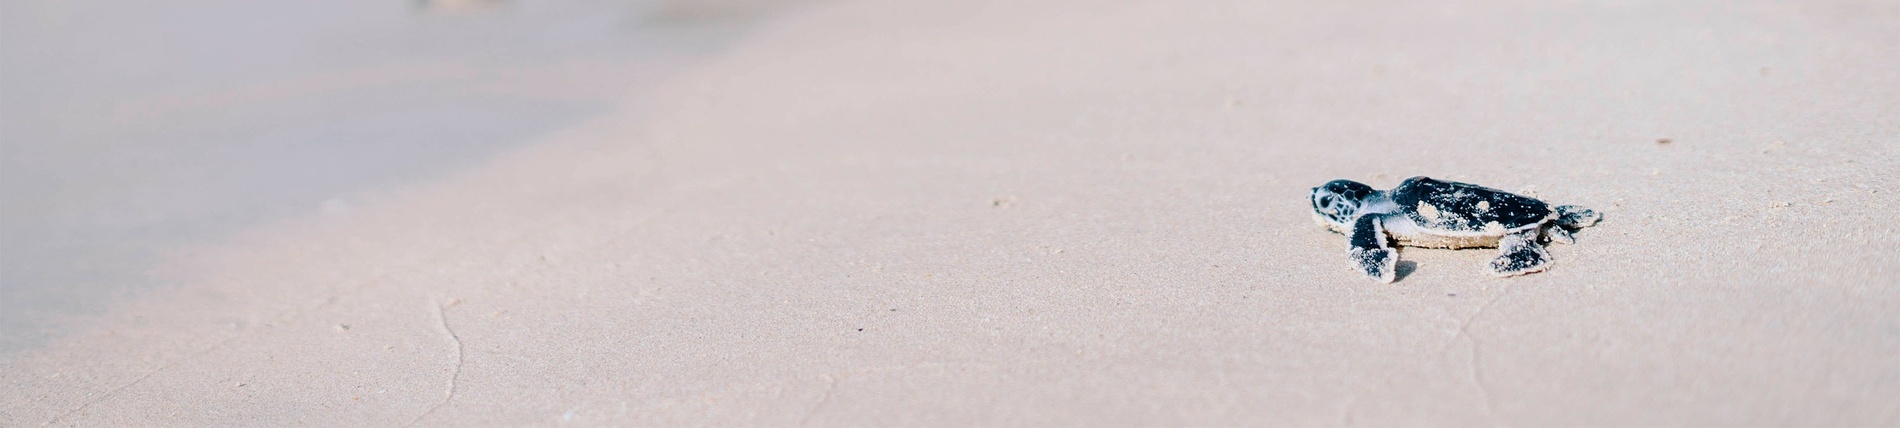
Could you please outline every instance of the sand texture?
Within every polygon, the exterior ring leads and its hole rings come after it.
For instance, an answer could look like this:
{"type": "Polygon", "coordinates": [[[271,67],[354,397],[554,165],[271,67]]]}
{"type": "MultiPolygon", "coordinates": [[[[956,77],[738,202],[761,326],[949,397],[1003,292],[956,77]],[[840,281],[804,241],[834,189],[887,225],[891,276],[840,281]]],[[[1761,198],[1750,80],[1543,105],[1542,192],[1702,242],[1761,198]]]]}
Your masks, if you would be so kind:
{"type": "Polygon", "coordinates": [[[0,426],[73,425],[1049,425],[1900,425],[1900,251],[1900,8],[1890,2],[1457,2],[1453,3],[1082,1],[1036,2],[843,1],[818,5],[773,21],[726,54],[608,115],[444,180],[408,186],[350,213],[271,226],[225,245],[182,252],[164,272],[188,285],[128,304],[45,346],[0,360],[0,426]],[[1550,271],[1498,280],[1484,270],[1496,251],[1403,249],[1396,284],[1373,283],[1349,268],[1346,238],[1314,224],[1306,203],[1309,188],[1342,177],[1387,188],[1412,175],[1476,183],[1599,210],[1605,220],[1551,251],[1550,271]]]}

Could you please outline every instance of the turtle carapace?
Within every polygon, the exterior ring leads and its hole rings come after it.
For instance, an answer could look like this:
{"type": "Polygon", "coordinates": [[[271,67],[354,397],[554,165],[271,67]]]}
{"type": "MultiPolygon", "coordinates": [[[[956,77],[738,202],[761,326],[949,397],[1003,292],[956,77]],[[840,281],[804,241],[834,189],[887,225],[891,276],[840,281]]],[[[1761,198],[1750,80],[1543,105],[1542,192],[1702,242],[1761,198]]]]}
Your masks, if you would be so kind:
{"type": "Polygon", "coordinates": [[[1316,221],[1332,230],[1350,236],[1349,256],[1355,269],[1380,282],[1393,282],[1398,254],[1392,245],[1434,248],[1499,248],[1501,254],[1490,262],[1490,271],[1497,276],[1504,277],[1544,271],[1552,261],[1542,245],[1547,242],[1574,243],[1573,231],[1593,225],[1602,217],[1591,209],[1570,205],[1552,207],[1541,200],[1475,185],[1414,176],[1389,191],[1380,191],[1351,180],[1334,180],[1312,190],[1311,199],[1316,221]]]}

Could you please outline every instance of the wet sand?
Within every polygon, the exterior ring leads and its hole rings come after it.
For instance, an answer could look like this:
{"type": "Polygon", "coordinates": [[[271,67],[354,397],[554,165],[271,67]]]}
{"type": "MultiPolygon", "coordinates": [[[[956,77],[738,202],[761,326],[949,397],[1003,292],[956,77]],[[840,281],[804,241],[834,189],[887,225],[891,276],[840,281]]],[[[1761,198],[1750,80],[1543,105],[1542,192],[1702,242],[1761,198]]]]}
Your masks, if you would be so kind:
{"type": "Polygon", "coordinates": [[[1900,10],[1879,3],[1341,4],[1198,2],[902,3],[832,2],[776,18],[719,58],[683,73],[607,115],[445,178],[401,187],[344,215],[279,222],[169,260],[163,272],[186,286],[126,303],[47,345],[0,359],[0,425],[557,425],[1398,425],[1895,425],[1900,412],[1900,273],[1896,205],[1900,197],[1900,10]],[[1604,222],[1553,248],[1550,272],[1499,280],[1482,271],[1493,252],[1408,249],[1396,284],[1373,283],[1348,269],[1345,238],[1313,224],[1304,197],[1311,186],[1344,177],[1386,188],[1413,174],[1483,184],[1604,212],[1604,222]]]}
{"type": "Polygon", "coordinates": [[[620,107],[630,97],[741,34],[747,18],[733,9],[747,1],[697,2],[702,11],[674,3],[601,1],[452,1],[309,5],[191,1],[152,5],[118,2],[60,3],[28,0],[5,5],[4,78],[0,84],[0,220],[0,354],[30,349],[63,332],[63,320],[98,314],[123,301],[179,284],[149,273],[182,249],[219,243],[276,222],[347,211],[402,183],[438,179],[620,107]]]}

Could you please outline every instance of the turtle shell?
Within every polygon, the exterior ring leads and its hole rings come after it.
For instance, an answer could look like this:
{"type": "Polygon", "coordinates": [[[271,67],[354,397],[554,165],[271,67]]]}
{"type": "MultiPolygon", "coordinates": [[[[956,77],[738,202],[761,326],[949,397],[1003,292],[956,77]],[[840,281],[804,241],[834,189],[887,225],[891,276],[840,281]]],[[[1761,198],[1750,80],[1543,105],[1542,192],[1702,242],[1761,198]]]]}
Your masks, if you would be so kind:
{"type": "Polygon", "coordinates": [[[1435,180],[1427,177],[1414,177],[1404,181],[1391,191],[1391,197],[1403,213],[1419,225],[1434,230],[1463,233],[1478,233],[1486,235],[1502,235],[1506,232],[1541,223],[1548,219],[1552,212],[1547,204],[1539,200],[1481,186],[1464,183],[1435,180]]]}

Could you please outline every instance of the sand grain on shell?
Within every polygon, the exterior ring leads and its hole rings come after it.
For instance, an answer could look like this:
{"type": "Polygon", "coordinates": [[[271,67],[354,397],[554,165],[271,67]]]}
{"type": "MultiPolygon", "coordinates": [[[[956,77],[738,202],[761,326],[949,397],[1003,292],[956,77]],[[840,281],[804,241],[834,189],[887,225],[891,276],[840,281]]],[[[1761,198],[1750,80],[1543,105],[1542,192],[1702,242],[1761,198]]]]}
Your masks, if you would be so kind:
{"type": "Polygon", "coordinates": [[[1441,217],[1441,214],[1437,207],[1421,200],[1416,207],[1416,211],[1429,223],[1435,223],[1439,221],[1441,217]]]}

